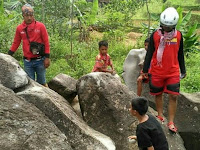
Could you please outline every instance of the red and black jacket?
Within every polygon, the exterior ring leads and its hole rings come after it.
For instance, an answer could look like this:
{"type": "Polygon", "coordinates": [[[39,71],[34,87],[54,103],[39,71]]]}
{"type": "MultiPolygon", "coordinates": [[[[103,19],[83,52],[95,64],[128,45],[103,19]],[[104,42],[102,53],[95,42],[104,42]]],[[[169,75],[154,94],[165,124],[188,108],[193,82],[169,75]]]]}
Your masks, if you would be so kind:
{"type": "Polygon", "coordinates": [[[172,39],[168,41],[166,41],[164,50],[162,58],[162,66],[159,66],[157,62],[157,52],[160,41],[160,35],[158,34],[158,30],[151,34],[150,41],[148,48],[144,63],[143,71],[144,73],[148,73],[148,71],[150,63],[151,63],[151,65],[149,73],[153,75],[164,76],[173,76],[180,75],[180,72],[181,71],[182,74],[185,74],[186,72],[184,59],[183,44],[183,39],[182,35],[180,31],[177,31],[177,36],[172,39]],[[180,70],[179,72],[179,67],[180,69],[180,70]]]}

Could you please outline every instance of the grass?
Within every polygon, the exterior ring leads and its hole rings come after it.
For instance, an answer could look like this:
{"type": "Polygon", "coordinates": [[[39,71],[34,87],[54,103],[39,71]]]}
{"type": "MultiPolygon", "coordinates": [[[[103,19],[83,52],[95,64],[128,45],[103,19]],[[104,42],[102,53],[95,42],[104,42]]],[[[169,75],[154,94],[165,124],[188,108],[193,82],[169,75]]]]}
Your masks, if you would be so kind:
{"type": "MultiPolygon", "coordinates": [[[[196,1],[198,0],[168,0],[164,4],[162,0],[151,0],[149,4],[148,2],[148,5],[150,13],[156,14],[160,14],[163,10],[163,6],[168,7],[174,7],[176,8],[180,6],[181,7],[185,10],[200,11],[200,7],[198,2],[196,1]]],[[[147,19],[148,17],[146,5],[145,5],[139,9],[133,17],[133,19],[147,19]]],[[[199,14],[199,12],[195,12],[198,14],[199,14]]]]}
{"type": "Polygon", "coordinates": [[[170,3],[172,5],[185,6],[198,6],[199,4],[198,5],[197,0],[167,0],[167,3],[170,3]]]}
{"type": "Polygon", "coordinates": [[[200,53],[190,53],[190,55],[185,59],[186,65],[186,70],[187,74],[186,79],[185,77],[182,81],[181,79],[181,91],[187,92],[190,93],[195,91],[196,92],[200,91],[200,81],[199,83],[200,75],[200,53]]]}

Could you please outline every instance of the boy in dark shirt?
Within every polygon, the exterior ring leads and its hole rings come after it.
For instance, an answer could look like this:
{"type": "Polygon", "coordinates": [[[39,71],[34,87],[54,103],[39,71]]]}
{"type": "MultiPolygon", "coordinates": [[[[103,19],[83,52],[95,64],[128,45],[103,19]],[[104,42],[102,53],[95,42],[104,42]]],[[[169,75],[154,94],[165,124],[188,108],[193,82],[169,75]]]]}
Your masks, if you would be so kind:
{"type": "Polygon", "coordinates": [[[149,104],[147,99],[143,97],[139,97],[132,100],[131,103],[130,113],[138,119],[139,123],[137,126],[136,132],[136,136],[129,136],[128,138],[137,140],[139,149],[142,150],[168,150],[168,144],[164,133],[159,123],[153,116],[149,115],[146,114],[149,104]]]}

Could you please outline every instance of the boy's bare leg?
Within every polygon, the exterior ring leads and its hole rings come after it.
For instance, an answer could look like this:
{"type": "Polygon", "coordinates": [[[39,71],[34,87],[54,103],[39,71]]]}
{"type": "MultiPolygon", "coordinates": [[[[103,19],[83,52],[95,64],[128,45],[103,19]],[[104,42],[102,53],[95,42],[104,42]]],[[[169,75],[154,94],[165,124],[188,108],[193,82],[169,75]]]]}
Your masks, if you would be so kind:
{"type": "Polygon", "coordinates": [[[163,116],[163,101],[162,94],[158,95],[156,95],[155,98],[156,106],[158,114],[158,116],[164,117],[163,116]]]}
{"type": "Polygon", "coordinates": [[[167,121],[172,122],[174,121],[174,119],[175,115],[177,106],[177,95],[171,95],[170,93],[169,98],[169,103],[168,108],[169,120],[167,121]]]}
{"type": "Polygon", "coordinates": [[[142,90],[142,81],[137,81],[137,95],[140,96],[141,96],[142,90]]]}

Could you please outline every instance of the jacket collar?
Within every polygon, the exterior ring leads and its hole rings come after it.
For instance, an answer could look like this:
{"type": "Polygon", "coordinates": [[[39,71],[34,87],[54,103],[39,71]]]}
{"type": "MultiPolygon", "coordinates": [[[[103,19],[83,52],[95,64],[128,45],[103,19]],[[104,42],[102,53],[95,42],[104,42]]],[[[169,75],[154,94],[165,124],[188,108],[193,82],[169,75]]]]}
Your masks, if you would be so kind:
{"type": "Polygon", "coordinates": [[[24,30],[27,26],[29,31],[30,30],[31,30],[35,28],[36,21],[34,20],[33,19],[32,23],[27,25],[24,20],[22,24],[23,28],[24,30]]]}

